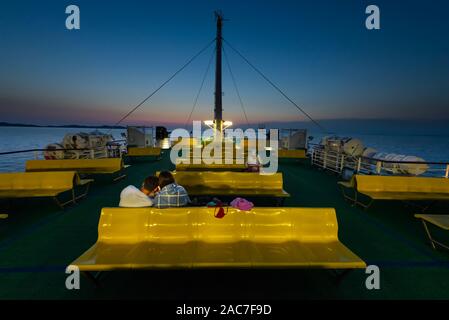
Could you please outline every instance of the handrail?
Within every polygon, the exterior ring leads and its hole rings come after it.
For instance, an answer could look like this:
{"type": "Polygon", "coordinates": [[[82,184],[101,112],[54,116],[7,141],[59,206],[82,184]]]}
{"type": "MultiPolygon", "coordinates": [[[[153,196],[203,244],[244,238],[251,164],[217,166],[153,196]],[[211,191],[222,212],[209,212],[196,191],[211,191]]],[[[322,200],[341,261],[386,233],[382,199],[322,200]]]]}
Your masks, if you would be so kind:
{"type": "Polygon", "coordinates": [[[92,149],[85,148],[81,149],[35,149],[21,150],[5,152],[0,152],[0,155],[17,154],[22,153],[35,152],[54,151],[54,152],[61,151],[85,151],[100,150],[98,149],[92,149]]]}
{"type": "Polygon", "coordinates": [[[315,146],[311,148],[311,158],[312,164],[322,168],[342,174],[345,167],[350,169],[352,168],[356,173],[365,172],[380,174],[384,172],[392,174],[430,175],[434,177],[437,172],[439,177],[449,178],[449,162],[402,161],[388,160],[379,159],[370,157],[345,155],[342,151],[326,150],[325,148],[315,146]]]}
{"type": "MultiPolygon", "coordinates": [[[[33,149],[19,150],[3,152],[0,152],[0,156],[3,155],[15,154],[33,152],[38,152],[51,151],[55,152],[60,151],[94,151],[103,149],[101,148],[84,148],[74,149],[76,148],[69,149],[63,148],[65,149],[50,149],[46,148],[48,149],[33,149]]],[[[125,140],[115,140],[110,142],[110,143],[127,141],[125,140]]],[[[105,147],[109,147],[112,145],[107,145],[105,147]]]]}
{"type": "MultiPolygon", "coordinates": [[[[391,160],[387,160],[369,157],[361,156],[352,156],[355,158],[361,158],[374,161],[380,161],[384,163],[388,163],[405,164],[421,164],[440,165],[449,165],[449,161],[447,162],[441,162],[413,161],[404,161],[398,160],[400,161],[391,160]]],[[[308,143],[312,145],[320,146],[320,144],[310,143],[308,143]]],[[[334,152],[337,153],[339,152],[334,152]]],[[[351,155],[346,155],[349,156],[351,155]]]]}

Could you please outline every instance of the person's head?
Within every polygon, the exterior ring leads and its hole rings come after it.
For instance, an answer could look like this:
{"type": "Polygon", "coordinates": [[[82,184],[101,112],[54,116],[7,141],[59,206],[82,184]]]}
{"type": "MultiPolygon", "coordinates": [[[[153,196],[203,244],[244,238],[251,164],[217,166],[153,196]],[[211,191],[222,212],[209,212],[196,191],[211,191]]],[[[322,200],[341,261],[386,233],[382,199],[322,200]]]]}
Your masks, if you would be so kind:
{"type": "Polygon", "coordinates": [[[157,177],[153,176],[148,176],[144,181],[142,184],[141,189],[141,191],[147,195],[149,195],[155,192],[159,187],[159,180],[157,177]]]}
{"type": "Polygon", "coordinates": [[[161,189],[170,184],[174,183],[176,181],[170,171],[161,171],[159,175],[159,186],[161,189]]]}

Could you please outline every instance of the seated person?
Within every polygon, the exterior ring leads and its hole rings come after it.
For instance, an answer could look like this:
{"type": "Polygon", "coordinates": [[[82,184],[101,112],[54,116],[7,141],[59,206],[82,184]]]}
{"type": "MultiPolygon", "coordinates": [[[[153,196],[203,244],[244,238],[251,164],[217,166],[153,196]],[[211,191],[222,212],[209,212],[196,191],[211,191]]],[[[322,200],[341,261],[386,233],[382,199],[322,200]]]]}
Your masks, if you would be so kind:
{"type": "Polygon", "coordinates": [[[186,191],[185,188],[177,184],[173,176],[170,172],[166,171],[162,171],[159,175],[159,182],[160,192],[157,193],[154,199],[154,206],[160,208],[164,208],[185,206],[191,202],[186,191]]]}
{"type": "Polygon", "coordinates": [[[259,156],[257,155],[255,150],[251,150],[248,154],[247,160],[246,163],[247,167],[246,171],[251,172],[259,172],[260,170],[260,165],[259,156]]]}
{"type": "Polygon", "coordinates": [[[123,189],[120,195],[120,200],[119,207],[149,207],[153,206],[153,202],[152,198],[155,196],[155,192],[159,190],[159,179],[154,176],[149,176],[143,182],[140,190],[135,187],[136,186],[130,185],[123,189]]]}

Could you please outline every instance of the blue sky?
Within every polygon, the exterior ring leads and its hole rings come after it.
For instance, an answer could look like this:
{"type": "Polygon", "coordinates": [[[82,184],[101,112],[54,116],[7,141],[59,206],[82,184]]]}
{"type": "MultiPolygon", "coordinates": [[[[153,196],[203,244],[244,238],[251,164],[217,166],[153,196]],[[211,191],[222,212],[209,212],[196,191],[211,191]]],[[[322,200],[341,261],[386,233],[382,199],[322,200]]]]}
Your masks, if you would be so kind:
{"type": "MultiPolygon", "coordinates": [[[[449,20],[447,16],[449,2],[443,0],[423,1],[390,0],[386,1],[338,0],[296,1],[217,0],[192,1],[104,1],[100,0],[60,1],[3,1],[0,13],[0,93],[1,121],[43,124],[113,124],[175,71],[215,36],[214,10],[221,9],[228,21],[224,25],[224,37],[277,84],[295,101],[318,120],[347,119],[369,119],[434,120],[449,119],[449,20]],[[65,7],[70,4],[79,5],[81,12],[81,30],[69,31],[65,29],[65,7]],[[370,4],[379,5],[381,12],[381,30],[369,31],[365,28],[365,7],[370,4]]],[[[184,123],[189,114],[213,49],[210,48],[123,124],[184,123]]],[[[299,112],[227,48],[227,52],[250,122],[263,123],[306,120],[299,112]]],[[[245,121],[228,71],[223,64],[224,117],[237,123],[245,121]]],[[[213,93],[213,68],[211,68],[193,116],[197,120],[212,119],[213,93]]]]}

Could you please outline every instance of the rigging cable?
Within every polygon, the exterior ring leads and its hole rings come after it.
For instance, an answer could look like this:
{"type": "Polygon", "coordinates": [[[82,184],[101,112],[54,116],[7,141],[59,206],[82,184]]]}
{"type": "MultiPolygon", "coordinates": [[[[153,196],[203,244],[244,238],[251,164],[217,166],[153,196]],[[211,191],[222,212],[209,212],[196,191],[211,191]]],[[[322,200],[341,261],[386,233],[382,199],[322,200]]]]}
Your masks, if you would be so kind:
{"type": "Polygon", "coordinates": [[[310,120],[325,133],[329,133],[329,131],[325,129],[322,125],[315,120],[305,111],[299,106],[291,99],[275,84],[267,77],[256,67],[242,54],[236,49],[225,39],[222,40],[236,53],[253,69],[263,78],[285,98],[290,102],[299,110],[310,120]]]}
{"type": "Polygon", "coordinates": [[[223,46],[223,51],[226,63],[232,79],[234,87],[240,103],[240,105],[243,111],[248,127],[250,126],[244,105],[239,91],[238,88],[234,75],[231,68],[230,63],[225,49],[223,46]]]}
{"type": "Polygon", "coordinates": [[[189,60],[179,69],[155,90],[143,100],[118,121],[113,125],[116,126],[126,119],[128,117],[140,107],[147,101],[156,93],[161,89],[177,75],[183,70],[192,62],[205,51],[214,43],[216,39],[215,38],[210,42],[202,49],[189,60]]]}
{"type": "Polygon", "coordinates": [[[195,98],[194,103],[192,107],[192,109],[186,122],[185,123],[184,127],[188,127],[187,126],[190,121],[192,115],[197,105],[198,100],[202,90],[207,76],[209,72],[212,61],[214,56],[215,50],[213,50],[210,58],[205,72],[198,92],[195,98]]]}

